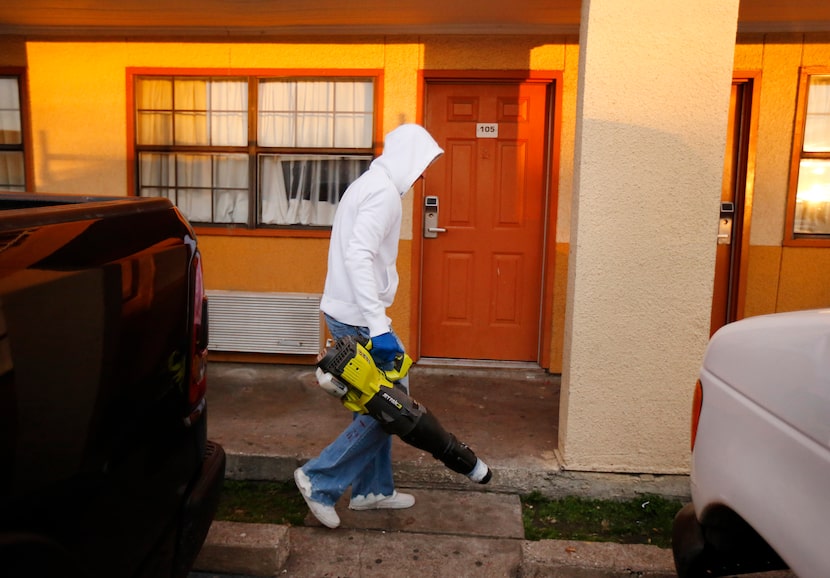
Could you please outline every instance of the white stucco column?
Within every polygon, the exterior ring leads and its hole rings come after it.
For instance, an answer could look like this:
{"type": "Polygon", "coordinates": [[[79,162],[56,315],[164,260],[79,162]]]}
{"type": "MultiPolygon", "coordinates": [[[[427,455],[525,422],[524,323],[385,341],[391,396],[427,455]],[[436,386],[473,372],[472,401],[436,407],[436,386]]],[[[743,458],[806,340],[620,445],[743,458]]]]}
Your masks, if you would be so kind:
{"type": "Polygon", "coordinates": [[[563,379],[560,415],[560,457],[567,469],[620,472],[686,473],[689,460],[689,415],[692,390],[708,338],[719,205],[739,0],[583,0],[580,38],[579,83],[563,379]]]}

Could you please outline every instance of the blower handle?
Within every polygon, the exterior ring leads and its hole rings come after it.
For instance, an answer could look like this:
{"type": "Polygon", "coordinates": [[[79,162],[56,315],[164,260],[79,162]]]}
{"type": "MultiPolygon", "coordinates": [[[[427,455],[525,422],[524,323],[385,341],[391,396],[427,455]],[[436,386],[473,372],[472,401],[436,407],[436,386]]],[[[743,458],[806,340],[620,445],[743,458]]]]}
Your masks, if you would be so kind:
{"type": "MultiPolygon", "coordinates": [[[[395,357],[394,361],[394,365],[391,369],[385,370],[378,368],[390,382],[395,382],[399,381],[406,376],[413,363],[413,361],[407,353],[403,352],[395,357]]],[[[371,339],[367,339],[360,337],[356,340],[371,355],[371,339]]]]}

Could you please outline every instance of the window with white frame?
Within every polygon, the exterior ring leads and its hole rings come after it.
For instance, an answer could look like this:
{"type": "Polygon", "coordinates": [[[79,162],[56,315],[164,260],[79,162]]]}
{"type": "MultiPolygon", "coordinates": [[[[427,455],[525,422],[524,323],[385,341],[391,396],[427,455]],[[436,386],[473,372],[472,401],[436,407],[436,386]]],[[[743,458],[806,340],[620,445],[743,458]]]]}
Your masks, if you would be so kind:
{"type": "Polygon", "coordinates": [[[799,98],[799,115],[801,126],[796,132],[791,189],[795,191],[791,196],[792,228],[793,238],[821,238],[825,235],[830,240],[830,68],[820,73],[814,70],[803,70],[799,98]]]}
{"type": "Polygon", "coordinates": [[[199,224],[244,225],[251,227],[330,227],[336,206],[346,187],[368,167],[373,155],[374,115],[374,82],[372,78],[329,78],[137,76],[135,82],[137,189],[140,196],[164,196],[172,199],[190,221],[199,224]]]}
{"type": "Polygon", "coordinates": [[[21,102],[20,77],[16,75],[0,75],[0,190],[21,191],[26,191],[26,180],[23,125],[21,102]]]}

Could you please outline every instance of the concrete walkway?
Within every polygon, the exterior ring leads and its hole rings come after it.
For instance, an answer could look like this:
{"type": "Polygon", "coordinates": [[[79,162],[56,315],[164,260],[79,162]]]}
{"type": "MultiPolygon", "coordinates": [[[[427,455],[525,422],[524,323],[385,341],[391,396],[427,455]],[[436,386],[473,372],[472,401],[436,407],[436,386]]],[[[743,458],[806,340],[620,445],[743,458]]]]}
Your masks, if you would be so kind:
{"type": "Polygon", "coordinates": [[[250,576],[284,576],[298,578],[338,577],[369,578],[410,577],[549,577],[597,578],[630,576],[675,577],[670,551],[652,546],[623,546],[618,544],[553,541],[524,541],[519,499],[516,495],[492,493],[412,489],[417,501],[413,508],[401,511],[353,512],[347,509],[345,500],[338,505],[342,525],[336,531],[325,528],[309,516],[304,527],[223,523],[215,523],[196,567],[203,572],[220,572],[250,576]]]}
{"type": "MultiPolygon", "coordinates": [[[[631,497],[651,492],[687,500],[689,483],[685,476],[627,476],[575,473],[562,469],[556,459],[559,392],[559,379],[531,366],[491,367],[431,366],[418,363],[411,373],[411,395],[436,415],[444,427],[469,446],[494,470],[492,482],[480,486],[453,472],[427,454],[394,438],[393,455],[397,487],[417,496],[413,508],[399,511],[351,512],[347,507],[347,495],[336,505],[342,526],[334,531],[323,527],[309,514],[303,527],[215,522],[198,561],[194,578],[206,578],[222,573],[244,576],[333,577],[367,578],[424,576],[545,577],[594,578],[639,576],[657,578],[675,576],[670,551],[652,546],[623,546],[618,544],[524,540],[519,495],[536,490],[548,496],[631,497]]],[[[211,362],[208,375],[209,437],[223,445],[228,457],[227,477],[234,479],[291,480],[295,468],[320,452],[352,418],[349,412],[316,385],[312,366],[222,363],[211,362]]]]}
{"type": "MultiPolygon", "coordinates": [[[[652,493],[685,499],[689,494],[688,476],[623,475],[570,472],[561,468],[556,456],[560,380],[535,366],[489,367],[437,366],[418,363],[411,370],[411,395],[437,417],[445,429],[472,448],[494,471],[493,481],[482,487],[451,471],[428,454],[393,438],[393,459],[398,487],[423,487],[522,494],[539,491],[548,496],[629,497],[652,493]]],[[[347,426],[352,414],[316,384],[313,366],[222,363],[213,362],[208,370],[208,405],[209,437],[222,444],[228,456],[227,476],[232,479],[292,480],[294,468],[315,456],[347,426]]]]}

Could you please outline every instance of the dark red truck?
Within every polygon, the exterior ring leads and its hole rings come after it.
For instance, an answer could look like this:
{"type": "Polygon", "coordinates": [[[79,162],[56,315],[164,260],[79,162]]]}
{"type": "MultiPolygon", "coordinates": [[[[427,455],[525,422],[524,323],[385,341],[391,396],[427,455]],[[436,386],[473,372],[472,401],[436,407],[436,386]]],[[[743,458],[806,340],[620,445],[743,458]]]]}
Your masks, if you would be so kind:
{"type": "Polygon", "coordinates": [[[0,192],[0,577],[186,577],[203,543],[216,510],[224,476],[225,454],[221,446],[207,440],[206,376],[208,324],[200,255],[192,228],[167,199],[60,196],[0,192]]]}

